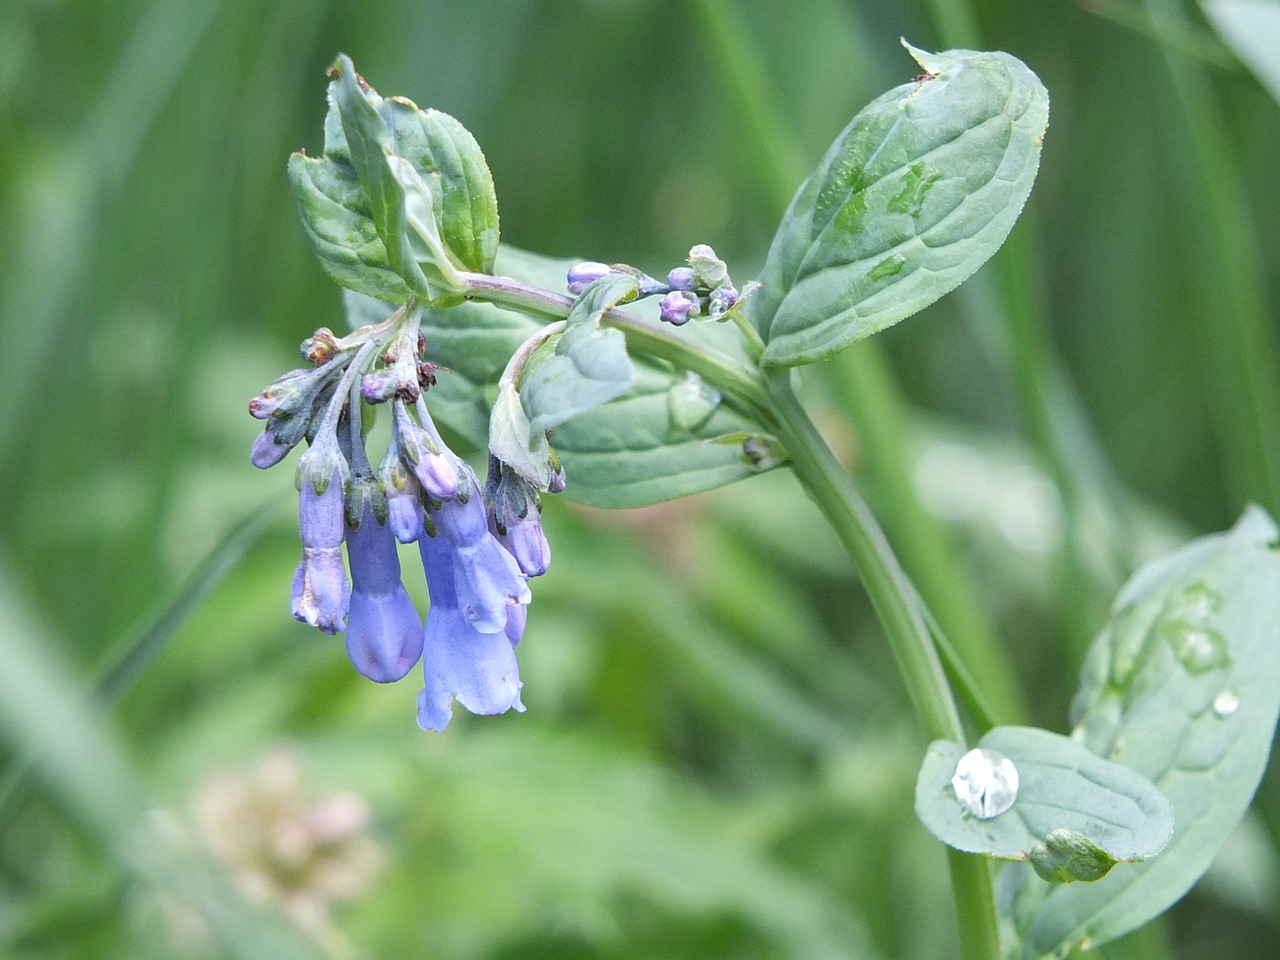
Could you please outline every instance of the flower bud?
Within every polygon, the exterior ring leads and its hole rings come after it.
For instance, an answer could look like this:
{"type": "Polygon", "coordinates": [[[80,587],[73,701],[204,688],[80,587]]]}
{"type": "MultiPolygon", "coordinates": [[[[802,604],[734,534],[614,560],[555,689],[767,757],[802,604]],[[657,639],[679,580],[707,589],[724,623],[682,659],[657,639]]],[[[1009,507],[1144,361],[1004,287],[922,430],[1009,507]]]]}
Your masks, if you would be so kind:
{"type": "Polygon", "coordinates": [[[423,515],[420,497],[421,488],[416,478],[409,473],[392,443],[378,470],[387,499],[388,522],[397,540],[402,543],[409,543],[417,540],[423,533],[423,515]]]}
{"type": "Polygon", "coordinates": [[[361,396],[367,403],[374,404],[385,402],[395,396],[398,388],[398,381],[395,375],[387,368],[366,373],[362,378],[360,390],[361,396]]]}
{"type": "Polygon", "coordinates": [[[696,316],[699,311],[698,298],[693,294],[686,291],[671,291],[659,301],[660,311],[660,319],[678,326],[686,323],[692,316],[696,316]]]}
{"type": "Polygon", "coordinates": [[[606,276],[612,272],[611,267],[603,263],[587,261],[577,264],[568,271],[566,278],[569,292],[575,295],[582,293],[590,284],[606,276]]]}
{"type": "Polygon", "coordinates": [[[410,417],[403,403],[396,401],[393,423],[395,440],[405,465],[411,470],[428,496],[437,501],[450,500],[458,496],[460,482],[454,456],[442,449],[428,433],[410,417]]]}
{"type": "Polygon", "coordinates": [[[251,453],[251,463],[260,469],[266,469],[277,464],[289,453],[293,445],[282,442],[277,436],[272,424],[268,424],[265,430],[256,438],[251,453]]]}
{"type": "Polygon", "coordinates": [[[302,342],[300,349],[304,357],[318,365],[326,362],[338,352],[339,346],[337,339],[327,327],[321,327],[313,335],[302,342]]]}
{"type": "Polygon", "coordinates": [[[711,247],[705,244],[694,245],[689,252],[688,261],[693,270],[700,285],[707,289],[713,289],[730,282],[726,264],[719,258],[711,247]]]}
{"type": "Polygon", "coordinates": [[[278,413],[283,416],[297,412],[313,386],[316,373],[315,369],[304,368],[290,371],[273,381],[262,393],[249,401],[249,414],[256,419],[265,420],[278,413]]]}
{"type": "Polygon", "coordinates": [[[549,567],[551,558],[549,545],[541,526],[537,490],[508,467],[491,457],[486,493],[487,519],[490,533],[514,558],[521,573],[528,577],[542,576],[549,567]]]}
{"type": "Polygon", "coordinates": [[[728,284],[723,284],[710,293],[708,307],[708,314],[711,320],[719,320],[739,301],[739,295],[737,289],[728,284]]]}
{"type": "Polygon", "coordinates": [[[667,277],[667,283],[672,290],[683,291],[693,291],[696,286],[697,280],[694,270],[689,267],[678,267],[671,270],[667,277]]]}

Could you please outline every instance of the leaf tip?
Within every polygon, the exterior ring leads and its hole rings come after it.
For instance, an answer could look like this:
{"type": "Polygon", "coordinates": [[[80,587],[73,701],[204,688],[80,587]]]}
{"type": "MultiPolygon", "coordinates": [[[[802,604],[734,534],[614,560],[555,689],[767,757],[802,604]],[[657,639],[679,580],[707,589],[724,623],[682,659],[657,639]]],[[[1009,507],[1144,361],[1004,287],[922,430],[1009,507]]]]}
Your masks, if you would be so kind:
{"type": "Polygon", "coordinates": [[[900,42],[910,55],[927,75],[934,76],[940,72],[940,64],[938,55],[915,47],[904,37],[899,37],[900,42]]]}

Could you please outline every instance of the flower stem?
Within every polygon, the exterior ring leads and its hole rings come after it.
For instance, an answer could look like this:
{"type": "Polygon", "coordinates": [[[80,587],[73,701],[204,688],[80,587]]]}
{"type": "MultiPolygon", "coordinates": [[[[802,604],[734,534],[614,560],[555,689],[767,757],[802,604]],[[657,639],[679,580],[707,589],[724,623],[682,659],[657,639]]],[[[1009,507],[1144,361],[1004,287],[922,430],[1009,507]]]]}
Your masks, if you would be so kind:
{"type": "MultiPolygon", "coordinates": [[[[662,325],[618,309],[604,313],[603,323],[625,333],[629,349],[671,362],[677,367],[697,374],[717,388],[735,409],[771,430],[774,420],[773,409],[761,375],[733,357],[683,336],[662,325]]],[[[547,319],[560,320],[567,318],[574,301],[570,297],[507,277],[464,273],[468,299],[479,300],[547,319]]]]}
{"type": "MultiPolygon", "coordinates": [[[[915,591],[851,476],[843,469],[800,404],[791,385],[791,370],[774,370],[767,375],[768,388],[779,419],[777,434],[790,453],[797,476],[833,527],[854,564],[887,635],[918,720],[928,738],[966,742],[957,707],[915,591]]],[[[999,938],[990,865],[985,859],[948,848],[949,865],[957,912],[962,954],[967,960],[999,960],[999,938]]]]}

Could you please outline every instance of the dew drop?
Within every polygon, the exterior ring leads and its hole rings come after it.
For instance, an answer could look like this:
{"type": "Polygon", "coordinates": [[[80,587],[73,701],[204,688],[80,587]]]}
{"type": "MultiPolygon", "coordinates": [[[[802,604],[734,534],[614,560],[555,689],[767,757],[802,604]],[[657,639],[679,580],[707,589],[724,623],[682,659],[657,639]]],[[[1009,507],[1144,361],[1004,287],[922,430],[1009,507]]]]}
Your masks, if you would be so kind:
{"type": "Polygon", "coordinates": [[[1212,706],[1213,712],[1222,719],[1230,716],[1239,708],[1240,696],[1234,691],[1228,688],[1220,691],[1214,698],[1212,706]]]}
{"type": "Polygon", "coordinates": [[[1226,641],[1222,634],[1200,622],[1180,618],[1162,622],[1158,632],[1171,644],[1174,653],[1183,667],[1191,674],[1203,674],[1215,669],[1227,666],[1231,663],[1226,641]]]}
{"type": "Polygon", "coordinates": [[[1194,674],[1200,674],[1228,664],[1225,641],[1220,634],[1213,630],[1203,627],[1183,624],[1182,629],[1173,633],[1173,641],[1176,655],[1186,670],[1194,674]]]}
{"type": "Polygon", "coordinates": [[[1005,755],[987,748],[975,748],[964,755],[958,762],[951,784],[958,800],[967,811],[978,819],[991,819],[1007,811],[1015,801],[1019,785],[1019,775],[1013,762],[1005,755]]]}
{"type": "Polygon", "coordinates": [[[1182,616],[1191,622],[1202,624],[1218,611],[1222,603],[1222,597],[1212,590],[1204,582],[1196,582],[1187,587],[1179,598],[1182,616]]]}

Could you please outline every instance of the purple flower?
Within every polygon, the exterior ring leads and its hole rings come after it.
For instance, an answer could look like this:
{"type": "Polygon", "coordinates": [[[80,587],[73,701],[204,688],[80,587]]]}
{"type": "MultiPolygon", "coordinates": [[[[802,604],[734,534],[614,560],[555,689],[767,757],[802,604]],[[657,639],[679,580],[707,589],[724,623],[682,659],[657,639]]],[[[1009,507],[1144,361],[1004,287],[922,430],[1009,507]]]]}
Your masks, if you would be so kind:
{"type": "Polygon", "coordinates": [[[390,525],[378,524],[371,502],[366,501],[360,525],[347,533],[347,552],[351,570],[352,586],[346,636],[346,648],[350,661],[363,676],[380,683],[392,682],[405,676],[419,660],[423,645],[422,622],[402,583],[395,538],[390,525]]]}
{"type": "Polygon", "coordinates": [[[485,494],[489,529],[494,538],[511,554],[521,572],[527,577],[542,576],[549,568],[551,557],[549,544],[540,524],[540,506],[537,492],[533,486],[495,458],[491,458],[488,481],[485,494]]]}
{"type": "Polygon", "coordinates": [[[513,557],[522,573],[529,578],[544,575],[550,566],[551,557],[550,548],[536,509],[531,508],[525,517],[521,517],[508,513],[505,519],[504,528],[496,528],[492,531],[498,541],[513,557]]]}
{"type": "Polygon", "coordinates": [[[423,427],[413,421],[402,401],[397,400],[394,404],[393,426],[394,432],[393,441],[397,446],[406,465],[413,473],[426,493],[433,499],[440,501],[450,500],[458,494],[460,480],[454,457],[445,451],[423,427]]]}
{"type": "Polygon", "coordinates": [[[689,267],[677,267],[668,272],[667,283],[672,290],[681,291],[693,291],[696,286],[697,280],[694,270],[689,267]]]}
{"type": "Polygon", "coordinates": [[[292,450],[292,445],[282,441],[277,437],[273,422],[269,423],[263,432],[256,438],[251,451],[251,463],[260,469],[266,469],[279,463],[292,450]]]}
{"type": "Polygon", "coordinates": [[[660,319],[678,326],[686,323],[691,316],[696,316],[699,311],[699,304],[697,296],[686,291],[674,290],[659,300],[660,312],[660,319]]]}
{"type": "Polygon", "coordinates": [[[327,454],[318,446],[311,449],[300,465],[302,484],[299,503],[300,529],[304,554],[293,579],[291,608],[294,618],[332,634],[342,629],[348,612],[350,589],[341,553],[341,544],[345,534],[343,477],[336,454],[327,454]]]}
{"type": "Polygon", "coordinates": [[[586,261],[577,264],[568,270],[566,279],[569,292],[575,295],[581,294],[591,283],[604,277],[612,272],[611,268],[605,264],[597,262],[586,261]]]}
{"type": "MultiPolygon", "coordinates": [[[[442,731],[450,721],[454,698],[472,713],[489,715],[503,713],[510,709],[525,710],[520,700],[521,684],[514,650],[524,626],[524,603],[502,603],[500,624],[488,631],[464,614],[458,572],[466,563],[459,560],[456,544],[442,533],[418,539],[431,599],[425,626],[423,654],[424,688],[418,696],[418,724],[425,730],[442,731]]],[[[508,555],[492,541],[485,528],[482,535],[502,557],[508,555]]],[[[443,511],[466,504],[451,503],[443,511]]]]}
{"type": "MultiPolygon", "coordinates": [[[[436,539],[449,543],[453,562],[453,585],[457,606],[464,620],[483,633],[502,631],[506,625],[509,604],[527,604],[531,599],[526,580],[515,559],[490,534],[485,508],[474,473],[464,465],[472,494],[466,501],[456,500],[444,503],[439,510],[428,507],[428,513],[438,531],[436,539]]],[[[431,538],[420,538],[420,545],[431,538]]]]}

